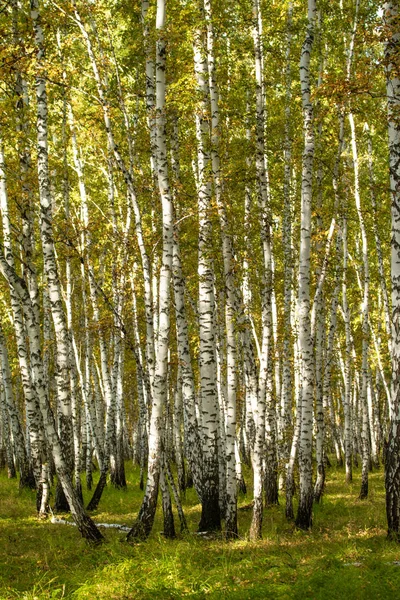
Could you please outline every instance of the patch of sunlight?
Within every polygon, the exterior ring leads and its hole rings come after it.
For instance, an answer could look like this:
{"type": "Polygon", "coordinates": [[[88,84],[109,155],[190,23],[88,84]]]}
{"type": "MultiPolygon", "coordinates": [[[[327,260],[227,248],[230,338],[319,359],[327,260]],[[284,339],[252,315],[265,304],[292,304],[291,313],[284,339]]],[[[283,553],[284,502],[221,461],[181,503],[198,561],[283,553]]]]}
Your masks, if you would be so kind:
{"type": "Polygon", "coordinates": [[[343,499],[350,500],[355,499],[354,496],[354,494],[350,493],[337,493],[333,494],[329,494],[329,499],[330,501],[334,501],[337,499],[343,499]]]}
{"type": "Polygon", "coordinates": [[[202,512],[201,511],[201,504],[197,504],[189,507],[187,506],[184,507],[184,510],[185,514],[189,514],[202,512]]]}

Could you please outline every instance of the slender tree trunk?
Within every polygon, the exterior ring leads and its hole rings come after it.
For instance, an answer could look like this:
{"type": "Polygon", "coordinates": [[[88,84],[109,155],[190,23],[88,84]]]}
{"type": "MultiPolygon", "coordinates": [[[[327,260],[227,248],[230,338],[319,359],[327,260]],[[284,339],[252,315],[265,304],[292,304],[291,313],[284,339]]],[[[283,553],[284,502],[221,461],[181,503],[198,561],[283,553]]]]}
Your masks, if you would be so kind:
{"type": "MultiPolygon", "coordinates": [[[[22,253],[24,258],[22,272],[27,284],[37,318],[39,320],[39,292],[36,271],[33,263],[34,249],[34,224],[33,209],[34,201],[31,178],[32,164],[29,137],[30,130],[29,109],[29,97],[26,81],[17,66],[15,89],[17,100],[16,106],[17,112],[17,129],[20,139],[18,146],[21,195],[19,201],[22,224],[22,253]]],[[[14,291],[10,290],[22,385],[25,401],[25,415],[27,423],[27,440],[34,479],[36,483],[39,503],[40,489],[39,480],[41,476],[41,458],[45,455],[43,426],[41,419],[37,395],[32,380],[29,364],[29,350],[23,317],[23,311],[14,291]]],[[[14,261],[11,249],[11,233],[9,216],[5,172],[2,168],[1,181],[2,194],[1,209],[2,213],[4,242],[8,262],[14,267],[14,261]]],[[[17,0],[12,0],[13,18],[13,32],[15,41],[17,45],[21,43],[21,35],[18,21],[19,13],[19,6],[17,0]]]]}
{"type": "Polygon", "coordinates": [[[296,379],[295,383],[296,397],[296,414],[292,441],[291,445],[289,458],[286,471],[286,499],[285,514],[287,519],[290,520],[294,519],[293,500],[295,489],[295,484],[294,473],[299,444],[301,425],[302,395],[302,388],[300,378],[299,352],[296,347],[295,358],[295,367],[296,379]]]}
{"type": "MultiPolygon", "coordinates": [[[[258,0],[254,0],[252,5],[253,11],[253,37],[255,64],[256,92],[256,168],[258,207],[260,211],[263,258],[262,320],[262,344],[259,374],[259,392],[255,415],[256,435],[253,458],[254,482],[254,500],[253,517],[250,532],[251,539],[260,538],[262,534],[263,496],[264,481],[265,475],[263,465],[265,446],[265,433],[266,405],[268,404],[268,412],[267,416],[269,420],[272,400],[270,384],[271,380],[269,371],[271,367],[272,314],[271,307],[272,279],[272,264],[270,230],[270,215],[269,196],[265,157],[265,101],[263,71],[262,34],[260,9],[258,0]]],[[[273,479],[272,465],[268,463],[268,476],[273,479]]],[[[267,461],[271,456],[269,451],[267,461]]]]}
{"type": "Polygon", "coordinates": [[[173,280],[175,307],[175,314],[177,334],[177,347],[182,379],[182,393],[184,416],[185,444],[186,454],[188,458],[189,466],[193,479],[194,486],[199,497],[202,498],[202,451],[198,420],[196,414],[196,405],[194,377],[190,352],[188,326],[184,296],[185,285],[182,270],[177,233],[175,229],[173,256],[173,280]]]}
{"type": "MultiPolygon", "coordinates": [[[[57,395],[59,411],[58,424],[63,451],[70,474],[73,468],[73,429],[70,386],[70,353],[69,340],[58,272],[55,251],[53,229],[53,202],[51,194],[49,166],[48,161],[48,113],[46,83],[43,63],[44,59],[44,37],[40,19],[38,4],[36,0],[31,1],[31,14],[35,35],[37,64],[36,85],[37,111],[37,126],[38,174],[40,205],[40,230],[45,274],[50,307],[56,338],[56,371],[55,376],[57,388],[57,395]]],[[[64,511],[67,507],[60,489],[60,493],[56,496],[56,508],[64,511]]]]}
{"type": "Polygon", "coordinates": [[[7,473],[8,479],[16,478],[17,474],[15,465],[12,438],[10,429],[9,416],[8,414],[5,396],[5,390],[2,385],[0,388],[0,409],[2,420],[2,430],[5,442],[4,444],[5,448],[5,462],[7,466],[7,473]]]}
{"type": "Polygon", "coordinates": [[[237,536],[237,486],[235,462],[236,418],[236,389],[237,349],[234,318],[236,311],[236,287],[234,279],[235,264],[232,237],[230,232],[225,202],[223,195],[223,183],[220,162],[219,144],[220,130],[219,105],[214,52],[214,35],[210,0],[204,0],[204,7],[207,30],[207,60],[209,76],[209,86],[211,110],[211,160],[214,183],[215,196],[220,220],[225,288],[225,318],[226,340],[226,429],[225,457],[226,463],[226,534],[228,538],[237,536]]]}
{"type": "Polygon", "coordinates": [[[31,350],[31,365],[40,403],[40,407],[48,443],[51,448],[57,475],[61,483],[71,511],[72,516],[82,536],[90,542],[100,542],[103,537],[93,522],[86,514],[77,496],[73,486],[68,465],[64,457],[59,437],[55,425],[54,415],[51,409],[48,394],[48,386],[44,376],[41,347],[40,346],[40,325],[36,320],[31,300],[24,281],[19,277],[15,271],[6,261],[3,256],[4,248],[0,245],[0,269],[7,282],[12,286],[19,296],[24,312],[31,350]]]}
{"type": "Polygon", "coordinates": [[[382,294],[384,318],[385,326],[387,337],[389,354],[391,355],[391,332],[390,313],[389,296],[387,288],[387,281],[385,272],[384,263],[381,241],[378,224],[378,217],[379,213],[377,205],[375,190],[376,185],[375,180],[373,164],[373,157],[372,138],[370,129],[367,123],[365,123],[364,128],[367,135],[368,161],[369,181],[371,202],[373,214],[373,219],[372,223],[375,241],[377,261],[378,261],[379,280],[382,294]]]}
{"type": "Polygon", "coordinates": [[[85,41],[97,88],[98,95],[101,103],[109,148],[120,171],[124,178],[133,210],[136,235],[140,253],[144,280],[144,292],[146,323],[146,352],[148,376],[151,389],[152,385],[154,372],[154,342],[153,309],[151,281],[151,267],[144,240],[141,212],[138,204],[134,182],[132,174],[126,165],[114,138],[110,113],[110,108],[106,93],[108,91],[100,74],[90,38],[88,33],[77,10],[75,0],[73,0],[75,18],[78,26],[85,41]]]}
{"type": "Polygon", "coordinates": [[[35,484],[29,462],[26,450],[23,431],[21,425],[21,421],[15,401],[12,386],[12,381],[7,348],[2,330],[0,324],[0,355],[1,371],[5,402],[10,420],[13,441],[20,477],[19,484],[21,488],[26,487],[30,488],[35,487],[35,484]]]}
{"type": "Polygon", "coordinates": [[[48,442],[52,449],[56,470],[73,517],[83,537],[91,541],[99,542],[103,538],[94,524],[84,511],[72,485],[71,477],[72,457],[71,459],[72,425],[70,405],[68,360],[69,354],[65,320],[55,257],[52,229],[52,210],[48,163],[47,138],[47,106],[46,83],[43,69],[44,49],[44,39],[39,10],[38,0],[31,0],[31,16],[34,26],[37,55],[36,89],[37,95],[38,165],[39,190],[41,207],[41,236],[48,290],[57,340],[58,396],[63,409],[61,428],[65,436],[63,449],[55,429],[54,416],[51,410],[43,374],[43,367],[40,343],[40,331],[34,310],[25,285],[5,260],[0,262],[2,271],[9,283],[19,295],[24,308],[31,345],[31,367],[33,371],[48,442]]]}
{"type": "Polygon", "coordinates": [[[181,365],[178,365],[176,386],[174,396],[173,434],[174,438],[175,459],[177,470],[177,476],[179,491],[184,494],[186,488],[184,455],[181,429],[182,425],[183,406],[182,405],[182,370],[181,365]]]}
{"type": "MultiPolygon", "coordinates": [[[[33,472],[25,450],[25,458],[22,454],[19,458],[20,478],[20,487],[38,487],[40,475],[40,452],[43,441],[42,428],[37,408],[37,402],[29,368],[27,342],[22,308],[18,296],[12,288],[10,292],[17,344],[18,354],[26,406],[26,412],[33,466],[33,472]]],[[[12,397],[11,380],[7,350],[2,332],[0,333],[3,376],[3,380],[5,388],[5,398],[10,414],[12,429],[16,444],[21,447],[21,454],[25,449],[25,443],[18,414],[12,397]]],[[[0,205],[3,227],[3,240],[5,251],[5,257],[8,263],[14,267],[14,256],[11,241],[11,225],[8,210],[8,202],[6,176],[4,157],[0,139],[0,205]]]]}
{"type": "Polygon", "coordinates": [[[360,495],[360,499],[368,497],[368,473],[370,457],[370,448],[368,420],[368,371],[369,335],[369,263],[368,256],[367,237],[361,205],[359,182],[358,153],[357,148],[354,117],[351,111],[348,116],[349,118],[351,133],[351,142],[354,172],[354,191],[356,207],[359,221],[362,245],[363,269],[363,293],[362,316],[362,383],[360,400],[362,408],[363,419],[362,420],[362,479],[360,495]]]}
{"type": "Polygon", "coordinates": [[[302,48],[300,64],[300,76],[302,95],[305,143],[303,155],[301,206],[301,232],[299,262],[298,297],[299,335],[301,366],[302,392],[301,427],[299,446],[300,495],[296,524],[300,529],[310,529],[312,522],[312,503],[313,499],[312,480],[312,440],[313,418],[314,364],[310,317],[310,253],[311,231],[312,184],[314,149],[313,112],[310,84],[310,61],[315,31],[316,4],[314,0],[308,0],[308,23],[306,37],[302,48]]]}
{"type": "Polygon", "coordinates": [[[400,472],[398,467],[400,459],[400,168],[399,164],[400,150],[400,125],[399,118],[400,96],[400,78],[398,74],[398,51],[400,36],[398,28],[398,20],[400,15],[398,1],[394,0],[384,3],[385,49],[385,60],[387,83],[388,119],[389,153],[389,162],[392,228],[391,239],[391,272],[392,294],[391,334],[392,342],[392,401],[390,419],[390,430],[385,463],[386,510],[388,523],[388,537],[400,541],[400,472]]]}
{"type": "Polygon", "coordinates": [[[284,208],[282,234],[282,241],[284,256],[284,302],[283,306],[284,322],[282,368],[281,411],[281,424],[280,431],[282,459],[285,465],[286,472],[289,459],[290,447],[289,438],[292,421],[293,385],[292,376],[292,330],[291,313],[293,277],[292,234],[292,179],[291,175],[292,163],[291,92],[291,65],[290,61],[292,40],[292,23],[293,3],[289,2],[288,8],[287,23],[286,70],[285,124],[284,145],[284,208]]]}
{"type": "Polygon", "coordinates": [[[352,442],[351,403],[352,390],[351,377],[351,365],[352,361],[351,344],[351,334],[350,311],[347,299],[347,272],[348,268],[347,233],[347,218],[344,216],[342,225],[343,245],[343,263],[342,294],[343,316],[345,327],[345,336],[346,342],[345,349],[344,372],[344,417],[345,439],[345,456],[346,482],[351,484],[352,478],[352,462],[353,446],[352,442]]]}
{"type": "Polygon", "coordinates": [[[198,531],[221,530],[221,519],[219,501],[219,455],[218,451],[219,419],[215,338],[214,297],[214,278],[211,251],[212,234],[210,217],[211,187],[208,172],[210,161],[208,131],[208,97],[209,99],[207,57],[204,51],[204,46],[201,32],[196,30],[194,44],[194,62],[197,85],[201,99],[199,108],[196,115],[196,127],[198,150],[198,204],[199,226],[198,261],[199,293],[198,309],[200,345],[199,354],[200,398],[203,466],[202,473],[202,512],[198,531]]]}
{"type": "Polygon", "coordinates": [[[166,63],[165,4],[165,0],[157,0],[157,6],[156,29],[158,33],[156,59],[156,112],[158,183],[162,206],[163,245],[160,275],[159,298],[159,320],[156,361],[156,367],[154,376],[153,397],[149,436],[149,449],[148,472],[145,495],[136,522],[127,536],[128,540],[149,535],[153,524],[156,509],[161,465],[161,455],[162,411],[167,399],[167,388],[168,358],[170,323],[170,288],[172,269],[173,241],[173,206],[169,180],[166,135],[165,103],[166,85],[165,71],[166,63]]]}

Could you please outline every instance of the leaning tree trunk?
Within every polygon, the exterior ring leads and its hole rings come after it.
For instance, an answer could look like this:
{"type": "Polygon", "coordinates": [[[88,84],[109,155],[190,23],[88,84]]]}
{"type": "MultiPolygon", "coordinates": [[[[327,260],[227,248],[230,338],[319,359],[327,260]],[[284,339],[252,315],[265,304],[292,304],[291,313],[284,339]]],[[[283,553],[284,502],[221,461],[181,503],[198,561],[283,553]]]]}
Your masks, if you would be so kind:
{"type": "MultiPolygon", "coordinates": [[[[25,400],[26,416],[28,428],[33,470],[31,471],[28,458],[24,461],[21,456],[22,461],[20,465],[22,467],[20,483],[21,487],[37,487],[40,496],[40,488],[39,484],[41,469],[41,451],[44,442],[43,437],[41,420],[38,411],[38,404],[29,367],[29,353],[21,303],[14,289],[10,289],[11,305],[18,352],[18,357],[25,400]]],[[[15,262],[12,246],[11,223],[9,218],[6,173],[6,168],[0,139],[0,206],[3,229],[3,241],[5,252],[5,260],[14,268],[15,262]]],[[[13,429],[16,424],[15,419],[11,415],[11,422],[13,429]]],[[[18,434],[13,433],[14,437],[18,441],[18,434]]],[[[7,393],[4,399],[8,400],[7,393]]],[[[5,360],[8,364],[8,356],[5,360]]]]}
{"type": "Polygon", "coordinates": [[[51,408],[48,393],[48,382],[44,376],[43,362],[42,357],[40,324],[36,319],[35,313],[25,282],[19,277],[15,271],[6,261],[3,256],[4,249],[0,244],[0,270],[10,286],[16,291],[23,307],[31,351],[31,366],[37,390],[47,441],[51,448],[57,475],[62,486],[71,511],[72,516],[82,536],[90,542],[100,542],[103,537],[93,522],[85,512],[73,486],[68,465],[64,457],[59,437],[55,425],[54,415],[51,408]]]}
{"type": "MultiPolygon", "coordinates": [[[[76,345],[72,323],[72,293],[73,285],[72,280],[71,257],[67,254],[65,264],[65,293],[64,293],[66,309],[66,324],[68,335],[68,345],[69,355],[68,359],[70,367],[70,386],[73,433],[74,461],[74,474],[76,493],[83,504],[83,498],[80,474],[82,469],[81,418],[77,377],[77,369],[75,361],[75,357],[73,349],[76,345]]],[[[68,107],[66,93],[66,87],[63,92],[62,125],[63,178],[62,188],[64,203],[64,208],[66,223],[70,222],[70,188],[69,169],[67,153],[67,111],[68,107]]],[[[57,40],[61,61],[63,61],[61,46],[61,40],[58,31],[57,40]]],[[[67,76],[63,65],[63,80],[66,84],[67,76]]]]}
{"type": "Polygon", "coordinates": [[[154,342],[153,309],[151,281],[151,269],[149,257],[145,246],[141,214],[137,199],[132,173],[127,167],[123,158],[115,141],[110,113],[110,106],[106,94],[107,90],[100,74],[90,38],[77,9],[75,0],[73,0],[75,18],[82,35],[85,41],[89,59],[91,64],[102,109],[104,122],[109,148],[113,155],[115,161],[125,181],[133,211],[136,236],[140,253],[143,273],[146,326],[146,345],[147,373],[151,389],[154,375],[154,342]]]}

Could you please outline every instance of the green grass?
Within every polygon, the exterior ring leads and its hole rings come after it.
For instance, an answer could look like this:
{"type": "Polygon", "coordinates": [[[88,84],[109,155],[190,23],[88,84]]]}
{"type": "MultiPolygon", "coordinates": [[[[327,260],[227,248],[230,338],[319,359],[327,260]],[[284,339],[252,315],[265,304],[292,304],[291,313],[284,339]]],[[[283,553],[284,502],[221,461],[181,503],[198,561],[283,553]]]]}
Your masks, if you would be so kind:
{"type": "MultiPolygon", "coordinates": [[[[123,599],[137,598],[145,600],[185,598],[206,599],[318,599],[329,600],[388,599],[400,597],[400,567],[389,564],[400,559],[400,545],[386,540],[386,528],[383,477],[382,471],[370,475],[370,498],[365,501],[357,500],[360,482],[359,473],[355,473],[354,483],[346,487],[343,470],[329,469],[327,476],[327,484],[322,503],[314,508],[314,526],[312,532],[297,532],[284,518],[284,505],[265,510],[263,540],[257,543],[249,542],[247,537],[252,511],[239,511],[240,539],[231,543],[222,539],[204,540],[192,533],[171,541],[163,538],[160,510],[149,541],[131,545],[127,544],[122,533],[111,529],[105,532],[107,542],[100,547],[91,547],[84,542],[75,528],[36,520],[34,493],[25,490],[19,491],[15,481],[9,481],[4,472],[0,473],[0,600],[17,598],[31,600],[68,598],[72,600],[123,599]]],[[[127,464],[128,491],[122,492],[107,486],[98,510],[94,514],[95,521],[132,524],[143,496],[138,486],[138,471],[127,464]]],[[[190,531],[195,533],[201,511],[193,491],[189,489],[184,505],[190,531]]],[[[250,496],[240,498],[239,506],[244,506],[252,500],[250,496]]]]}

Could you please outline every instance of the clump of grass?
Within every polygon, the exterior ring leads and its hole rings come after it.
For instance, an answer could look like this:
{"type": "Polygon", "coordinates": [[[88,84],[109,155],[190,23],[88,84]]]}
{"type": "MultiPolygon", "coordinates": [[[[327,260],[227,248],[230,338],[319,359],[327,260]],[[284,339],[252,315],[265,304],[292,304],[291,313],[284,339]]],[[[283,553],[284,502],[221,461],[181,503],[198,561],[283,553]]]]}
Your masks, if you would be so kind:
{"type": "MultiPolygon", "coordinates": [[[[0,475],[0,599],[40,600],[65,598],[77,600],[110,599],[228,598],[299,599],[373,598],[382,599],[394,597],[400,586],[400,568],[392,564],[400,558],[400,546],[386,540],[383,476],[382,471],[371,474],[370,482],[371,494],[367,501],[358,501],[359,479],[357,471],[353,485],[345,485],[343,470],[331,469],[322,503],[314,508],[314,526],[311,532],[296,531],[285,519],[283,506],[265,510],[262,542],[250,542],[247,537],[252,511],[239,511],[240,540],[230,542],[220,539],[203,539],[191,533],[172,541],[162,537],[162,514],[158,513],[152,534],[148,541],[130,545],[125,542],[123,534],[114,530],[106,530],[106,543],[99,547],[90,547],[81,539],[75,528],[38,521],[35,517],[35,497],[33,492],[18,489],[15,481],[8,481],[4,472],[0,475]]],[[[139,472],[127,463],[128,489],[123,492],[108,486],[94,517],[95,521],[132,524],[143,496],[139,488],[139,472]]],[[[200,515],[200,507],[193,491],[188,489],[184,503],[190,531],[195,533],[200,515]]],[[[248,496],[239,498],[244,507],[251,499],[251,489],[248,496]]]]}

